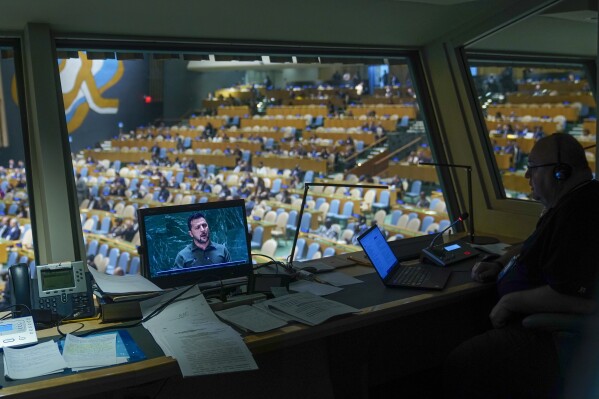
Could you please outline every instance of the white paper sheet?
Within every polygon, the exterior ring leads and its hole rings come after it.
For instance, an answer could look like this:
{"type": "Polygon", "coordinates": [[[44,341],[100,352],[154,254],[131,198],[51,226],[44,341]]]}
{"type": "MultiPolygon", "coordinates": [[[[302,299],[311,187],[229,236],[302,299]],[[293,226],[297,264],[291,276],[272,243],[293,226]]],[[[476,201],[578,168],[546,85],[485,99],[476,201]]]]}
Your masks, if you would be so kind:
{"type": "Polygon", "coordinates": [[[4,348],[4,365],[5,375],[14,380],[25,379],[55,373],[62,372],[67,366],[59,350],[56,342],[52,341],[47,341],[30,347],[18,349],[8,347],[4,348]]]}
{"type": "Polygon", "coordinates": [[[163,290],[139,274],[120,276],[101,273],[92,267],[88,268],[94,279],[103,293],[115,295],[118,294],[126,294],[148,292],[159,292],[163,290]]]}
{"type": "Polygon", "coordinates": [[[333,317],[345,314],[359,312],[359,309],[337,302],[326,299],[316,295],[305,292],[271,299],[265,302],[267,306],[295,317],[304,320],[305,324],[312,325],[317,325],[333,317]]]}
{"type": "Polygon", "coordinates": [[[289,290],[297,292],[308,292],[318,296],[328,295],[342,290],[342,288],[332,286],[316,282],[305,280],[299,280],[289,284],[289,290]]]}
{"type": "Polygon", "coordinates": [[[286,322],[265,312],[258,308],[247,305],[243,305],[216,312],[217,315],[224,320],[246,330],[252,331],[258,333],[268,331],[282,327],[287,324],[286,322]]]}
{"type": "Polygon", "coordinates": [[[68,367],[74,369],[100,367],[118,364],[116,353],[116,333],[85,337],[78,337],[68,333],[65,340],[63,355],[68,367]]]}

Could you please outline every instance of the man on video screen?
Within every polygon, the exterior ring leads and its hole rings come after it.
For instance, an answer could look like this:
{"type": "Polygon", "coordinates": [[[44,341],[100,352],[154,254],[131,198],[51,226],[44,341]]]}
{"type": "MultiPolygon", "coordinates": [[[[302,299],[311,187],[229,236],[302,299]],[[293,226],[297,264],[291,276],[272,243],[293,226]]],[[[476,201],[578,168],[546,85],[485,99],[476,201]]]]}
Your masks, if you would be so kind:
{"type": "Polygon", "coordinates": [[[206,217],[203,213],[198,212],[191,215],[188,219],[189,236],[194,240],[178,253],[175,260],[175,268],[183,268],[199,266],[204,266],[216,264],[226,263],[231,261],[229,252],[224,245],[211,242],[210,237],[210,229],[206,217]]]}

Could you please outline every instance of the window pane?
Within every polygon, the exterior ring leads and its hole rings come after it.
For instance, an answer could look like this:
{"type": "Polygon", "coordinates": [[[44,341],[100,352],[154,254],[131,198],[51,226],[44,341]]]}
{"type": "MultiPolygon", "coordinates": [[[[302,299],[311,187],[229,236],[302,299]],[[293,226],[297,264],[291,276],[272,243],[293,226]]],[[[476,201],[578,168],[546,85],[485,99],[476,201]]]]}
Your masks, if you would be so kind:
{"type": "Polygon", "coordinates": [[[7,266],[17,263],[35,264],[33,236],[31,217],[29,210],[26,157],[21,119],[21,110],[17,87],[17,81],[15,63],[15,53],[12,47],[0,47],[0,89],[0,145],[2,149],[0,153],[0,213],[1,217],[0,228],[0,263],[7,266]]]}
{"type": "MultiPolygon", "coordinates": [[[[155,53],[120,50],[115,53],[59,50],[59,66],[74,167],[81,178],[79,196],[84,232],[90,258],[102,250],[105,258],[113,247],[136,258],[135,208],[244,198],[257,253],[270,238],[276,243],[275,258],[286,259],[290,254],[305,182],[344,184],[387,184],[390,188],[356,189],[349,187],[310,187],[305,215],[310,219],[301,226],[302,259],[358,250],[356,235],[376,220],[392,240],[428,234],[449,222],[444,198],[434,166],[418,166],[418,161],[433,161],[428,134],[408,60],[404,58],[349,57],[155,53]],[[131,223],[130,231],[119,225],[131,223]]],[[[113,272],[118,262],[113,255],[106,270],[113,272]]],[[[126,272],[129,264],[124,260],[121,268],[126,272]]]]}
{"type": "MultiPolygon", "coordinates": [[[[500,172],[506,197],[526,200],[530,199],[530,187],[525,176],[528,155],[539,138],[559,132],[572,134],[586,147],[591,146],[595,143],[596,109],[595,100],[589,86],[585,69],[581,66],[516,64],[507,65],[501,62],[479,61],[472,59],[470,63],[470,72],[475,85],[479,101],[485,120],[486,132],[493,150],[495,161],[500,172]]],[[[595,170],[595,148],[588,148],[587,158],[593,171],[595,170]]]]}

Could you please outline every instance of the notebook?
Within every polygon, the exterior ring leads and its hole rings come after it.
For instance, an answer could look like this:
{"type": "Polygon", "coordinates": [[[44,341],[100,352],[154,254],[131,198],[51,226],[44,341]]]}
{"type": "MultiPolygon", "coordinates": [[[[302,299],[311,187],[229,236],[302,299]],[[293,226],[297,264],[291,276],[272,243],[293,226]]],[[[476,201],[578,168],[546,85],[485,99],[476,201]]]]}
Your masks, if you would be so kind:
{"type": "Polygon", "coordinates": [[[408,266],[402,265],[390,247],[378,226],[374,225],[360,236],[358,240],[368,258],[373,265],[375,270],[386,286],[393,287],[404,287],[440,290],[444,288],[451,273],[450,270],[428,265],[408,266]]]}

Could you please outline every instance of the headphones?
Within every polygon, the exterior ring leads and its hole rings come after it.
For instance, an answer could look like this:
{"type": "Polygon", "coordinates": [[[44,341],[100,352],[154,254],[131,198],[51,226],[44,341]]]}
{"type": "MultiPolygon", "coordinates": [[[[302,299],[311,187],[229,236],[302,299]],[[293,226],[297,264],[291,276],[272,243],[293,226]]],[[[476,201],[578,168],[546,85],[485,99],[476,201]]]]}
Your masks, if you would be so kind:
{"type": "Polygon", "coordinates": [[[560,141],[564,140],[558,137],[556,141],[557,151],[557,162],[553,169],[553,178],[559,182],[567,180],[572,174],[572,166],[568,164],[561,162],[561,158],[560,141]]]}

